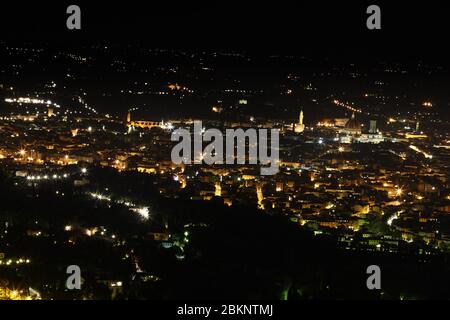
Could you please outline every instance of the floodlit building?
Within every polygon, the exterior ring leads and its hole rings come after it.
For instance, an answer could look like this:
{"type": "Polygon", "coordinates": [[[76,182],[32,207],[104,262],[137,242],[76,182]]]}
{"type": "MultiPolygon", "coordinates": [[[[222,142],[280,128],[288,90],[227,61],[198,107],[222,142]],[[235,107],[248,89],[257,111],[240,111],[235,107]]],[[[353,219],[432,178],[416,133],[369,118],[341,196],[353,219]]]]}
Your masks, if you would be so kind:
{"type": "Polygon", "coordinates": [[[368,133],[362,133],[356,140],[361,143],[372,143],[376,144],[380,143],[384,141],[384,138],[381,132],[378,131],[377,127],[376,120],[370,120],[370,128],[368,133]]]}
{"type": "Polygon", "coordinates": [[[127,117],[127,127],[135,127],[149,129],[156,127],[161,127],[163,123],[155,121],[137,120],[132,120],[131,117],[131,112],[128,112],[127,117]]]}

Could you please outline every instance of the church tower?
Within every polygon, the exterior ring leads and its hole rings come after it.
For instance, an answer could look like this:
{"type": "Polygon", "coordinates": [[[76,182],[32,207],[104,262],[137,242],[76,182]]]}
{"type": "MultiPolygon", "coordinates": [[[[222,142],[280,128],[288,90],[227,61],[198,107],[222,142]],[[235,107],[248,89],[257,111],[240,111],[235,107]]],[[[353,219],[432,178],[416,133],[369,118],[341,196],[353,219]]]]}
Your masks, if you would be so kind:
{"type": "Polygon", "coordinates": [[[305,125],[303,123],[304,116],[303,111],[302,109],[299,114],[299,122],[296,124],[294,124],[294,132],[298,133],[302,133],[304,131],[305,127],[305,125]]]}

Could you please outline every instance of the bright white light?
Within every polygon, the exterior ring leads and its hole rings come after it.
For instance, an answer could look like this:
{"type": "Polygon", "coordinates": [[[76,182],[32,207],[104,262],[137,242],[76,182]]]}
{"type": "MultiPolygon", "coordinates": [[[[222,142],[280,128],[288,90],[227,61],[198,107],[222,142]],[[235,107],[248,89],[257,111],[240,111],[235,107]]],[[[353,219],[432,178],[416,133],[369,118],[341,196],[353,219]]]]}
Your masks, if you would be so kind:
{"type": "Polygon", "coordinates": [[[96,199],[100,200],[111,201],[111,198],[108,197],[100,194],[95,193],[91,193],[91,196],[96,199]]]}
{"type": "Polygon", "coordinates": [[[140,208],[136,208],[130,209],[133,211],[139,214],[143,219],[148,220],[149,218],[149,208],[147,207],[144,207],[140,208]]]}
{"type": "Polygon", "coordinates": [[[434,157],[432,155],[427,153],[419,148],[413,145],[410,145],[410,149],[411,149],[417,152],[417,153],[421,153],[426,157],[424,158],[431,159],[434,157]]]}
{"type": "Polygon", "coordinates": [[[390,227],[392,225],[393,221],[398,219],[398,215],[396,214],[392,215],[387,221],[387,223],[390,227]]]}
{"type": "Polygon", "coordinates": [[[87,169],[86,168],[82,168],[81,171],[83,173],[87,173],[87,169]]]}

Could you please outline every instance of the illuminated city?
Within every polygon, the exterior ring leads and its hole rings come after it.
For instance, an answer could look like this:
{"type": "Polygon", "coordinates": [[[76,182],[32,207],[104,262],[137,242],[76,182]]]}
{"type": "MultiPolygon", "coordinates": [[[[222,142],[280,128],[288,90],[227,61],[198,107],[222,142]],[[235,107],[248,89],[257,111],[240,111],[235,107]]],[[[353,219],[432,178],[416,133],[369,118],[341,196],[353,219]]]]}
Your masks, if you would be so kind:
{"type": "Polygon", "coordinates": [[[203,299],[256,299],[289,300],[312,299],[450,299],[450,95],[447,87],[450,76],[448,60],[424,59],[419,55],[404,60],[380,58],[375,54],[363,59],[351,49],[302,54],[297,50],[200,49],[193,45],[175,49],[148,44],[88,39],[80,45],[52,45],[40,40],[25,42],[5,39],[0,44],[0,300],[203,299]],[[212,128],[224,132],[228,129],[275,129],[280,133],[276,175],[261,175],[262,163],[174,163],[170,155],[176,143],[170,136],[180,127],[191,132],[200,120],[202,133],[212,128]],[[366,289],[366,267],[379,264],[383,273],[381,290],[366,289]],[[81,290],[69,290],[66,285],[67,267],[74,265],[81,269],[81,290]]]}

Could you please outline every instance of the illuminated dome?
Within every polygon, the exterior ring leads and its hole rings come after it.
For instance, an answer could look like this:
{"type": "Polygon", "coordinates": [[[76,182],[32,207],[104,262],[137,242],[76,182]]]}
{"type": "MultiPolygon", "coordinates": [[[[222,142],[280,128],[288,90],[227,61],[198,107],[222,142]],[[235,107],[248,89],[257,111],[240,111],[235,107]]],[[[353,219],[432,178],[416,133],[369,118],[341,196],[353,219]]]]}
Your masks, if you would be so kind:
{"type": "Polygon", "coordinates": [[[345,129],[350,130],[360,131],[361,129],[361,123],[355,118],[355,114],[353,112],[351,119],[346,123],[345,128],[345,129]]]}

